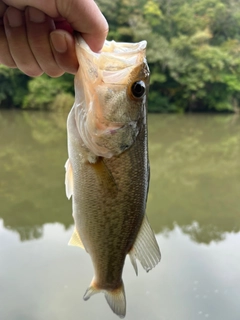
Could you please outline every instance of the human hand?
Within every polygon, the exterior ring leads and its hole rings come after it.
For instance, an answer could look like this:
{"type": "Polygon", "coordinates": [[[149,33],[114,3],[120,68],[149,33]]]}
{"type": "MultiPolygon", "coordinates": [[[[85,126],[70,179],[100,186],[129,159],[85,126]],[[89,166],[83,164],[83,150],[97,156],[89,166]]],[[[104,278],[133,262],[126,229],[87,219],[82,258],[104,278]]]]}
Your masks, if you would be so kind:
{"type": "Polygon", "coordinates": [[[0,0],[0,64],[13,68],[19,68],[21,71],[30,76],[38,76],[44,73],[56,78],[66,72],[75,74],[78,68],[78,61],[76,57],[73,33],[73,30],[79,31],[92,50],[96,52],[100,51],[106,38],[108,31],[108,24],[96,4],[93,0],[0,0]]]}

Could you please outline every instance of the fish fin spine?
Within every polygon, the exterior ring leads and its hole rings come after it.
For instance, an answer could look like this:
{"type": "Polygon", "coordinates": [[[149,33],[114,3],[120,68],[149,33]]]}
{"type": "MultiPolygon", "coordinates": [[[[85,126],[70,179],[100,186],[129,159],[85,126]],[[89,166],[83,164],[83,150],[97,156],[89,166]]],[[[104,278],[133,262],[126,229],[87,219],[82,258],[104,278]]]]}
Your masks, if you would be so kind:
{"type": "Polygon", "coordinates": [[[93,280],[90,286],[87,290],[83,298],[86,302],[92,295],[102,292],[105,294],[105,298],[113,312],[121,318],[124,318],[126,314],[126,300],[124,286],[124,285],[122,281],[119,287],[112,290],[100,289],[94,284],[94,280],[93,280]]]}
{"type": "Polygon", "coordinates": [[[129,253],[130,260],[132,264],[135,271],[136,275],[138,275],[138,269],[136,259],[136,255],[134,250],[132,249],[129,253]]]}
{"type": "Polygon", "coordinates": [[[83,249],[85,249],[85,248],[79,235],[76,229],[77,228],[75,228],[73,233],[68,243],[68,245],[80,247],[83,249]]]}
{"type": "Polygon", "coordinates": [[[151,270],[152,268],[156,266],[161,259],[161,255],[158,244],[156,240],[155,236],[150,226],[147,218],[146,215],[145,215],[140,229],[134,244],[132,248],[129,253],[130,259],[132,263],[136,273],[137,275],[137,267],[136,260],[137,258],[140,262],[142,266],[147,272],[151,270]]]}
{"type": "Polygon", "coordinates": [[[65,185],[66,195],[69,200],[73,194],[73,175],[72,166],[70,160],[68,159],[65,164],[65,171],[66,169],[65,178],[65,185]]]}

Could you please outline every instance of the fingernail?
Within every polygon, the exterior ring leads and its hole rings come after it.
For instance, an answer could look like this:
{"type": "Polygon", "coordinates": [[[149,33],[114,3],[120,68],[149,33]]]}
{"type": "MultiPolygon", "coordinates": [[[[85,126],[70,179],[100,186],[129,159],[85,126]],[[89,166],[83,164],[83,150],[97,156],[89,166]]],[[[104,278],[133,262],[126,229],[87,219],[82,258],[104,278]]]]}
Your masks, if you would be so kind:
{"type": "Polygon", "coordinates": [[[29,18],[31,22],[38,23],[42,23],[44,22],[46,18],[45,14],[41,11],[32,7],[30,7],[29,10],[29,18]]]}
{"type": "Polygon", "coordinates": [[[60,33],[54,32],[50,34],[52,44],[55,50],[60,53],[63,53],[67,51],[67,44],[66,40],[65,35],[60,33]]]}
{"type": "Polygon", "coordinates": [[[8,22],[10,27],[20,27],[23,23],[23,13],[20,11],[14,8],[9,8],[6,13],[8,22]]]}

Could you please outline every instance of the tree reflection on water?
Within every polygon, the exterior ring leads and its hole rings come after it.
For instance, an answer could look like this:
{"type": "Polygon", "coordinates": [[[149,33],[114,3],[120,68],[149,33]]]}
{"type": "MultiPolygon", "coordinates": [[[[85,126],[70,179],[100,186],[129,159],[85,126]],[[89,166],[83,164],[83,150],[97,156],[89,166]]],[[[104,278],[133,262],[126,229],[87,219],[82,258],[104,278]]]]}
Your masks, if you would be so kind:
{"type": "MultiPolygon", "coordinates": [[[[235,116],[211,115],[149,115],[149,143],[151,170],[151,180],[147,210],[150,221],[156,233],[168,233],[177,225],[196,242],[208,244],[212,241],[221,241],[227,232],[239,232],[240,226],[239,204],[240,176],[240,119],[235,116]]],[[[71,203],[66,199],[64,187],[64,164],[67,158],[66,139],[66,113],[14,112],[6,111],[0,113],[0,204],[0,217],[3,221],[5,227],[19,233],[21,241],[35,239],[42,237],[44,224],[58,222],[69,228],[73,222],[71,214],[71,203]]]]}

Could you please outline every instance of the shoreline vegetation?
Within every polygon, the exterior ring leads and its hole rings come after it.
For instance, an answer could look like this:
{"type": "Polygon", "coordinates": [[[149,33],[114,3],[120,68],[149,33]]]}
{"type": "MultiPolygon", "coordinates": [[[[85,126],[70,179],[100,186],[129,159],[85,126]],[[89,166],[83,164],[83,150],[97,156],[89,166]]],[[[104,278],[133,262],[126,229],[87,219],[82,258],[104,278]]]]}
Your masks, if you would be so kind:
{"type": "MultiPolygon", "coordinates": [[[[189,112],[221,112],[240,113],[240,0],[117,0],[98,0],[97,3],[109,22],[110,29],[108,40],[128,42],[135,42],[146,39],[148,43],[147,58],[151,72],[151,80],[148,105],[149,112],[160,112],[165,113],[176,112],[180,113],[189,112]]],[[[35,78],[30,78],[16,69],[11,69],[0,65],[0,108],[9,108],[47,110],[71,109],[74,99],[73,75],[65,74],[58,78],[51,78],[45,75],[35,78]]]]}

